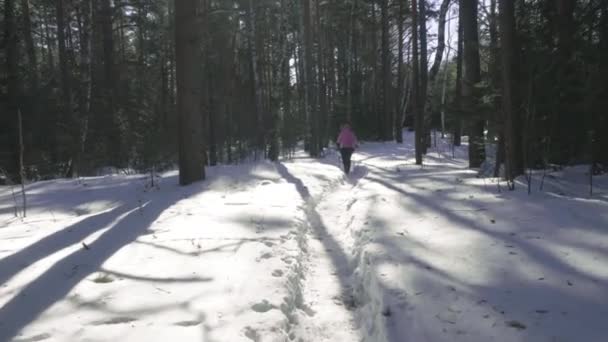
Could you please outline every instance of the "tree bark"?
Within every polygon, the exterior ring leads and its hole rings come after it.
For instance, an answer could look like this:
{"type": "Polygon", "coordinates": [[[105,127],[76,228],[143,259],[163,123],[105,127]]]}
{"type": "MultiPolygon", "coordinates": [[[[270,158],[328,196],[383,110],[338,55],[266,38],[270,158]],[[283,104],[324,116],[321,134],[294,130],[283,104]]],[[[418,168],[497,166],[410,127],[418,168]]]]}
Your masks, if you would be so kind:
{"type": "Polygon", "coordinates": [[[394,114],[393,107],[390,101],[390,97],[392,85],[391,58],[391,53],[389,45],[389,27],[388,0],[381,0],[382,34],[381,40],[382,58],[382,121],[381,131],[382,140],[390,140],[390,135],[392,118],[394,114]]]}
{"type": "Polygon", "coordinates": [[[72,84],[72,78],[69,66],[68,53],[66,45],[66,30],[70,26],[65,20],[64,0],[56,0],[56,9],[57,31],[58,48],[60,72],[61,95],[61,104],[64,114],[63,121],[68,130],[67,134],[70,138],[70,143],[69,145],[71,157],[71,164],[67,173],[69,177],[74,177],[78,175],[80,156],[79,123],[73,107],[72,84]]]}
{"type": "Polygon", "coordinates": [[[424,105],[421,100],[420,96],[421,88],[419,77],[420,73],[420,67],[418,51],[418,17],[417,0],[412,0],[412,69],[412,93],[413,109],[415,113],[415,157],[417,165],[422,165],[422,158],[425,141],[425,137],[423,121],[424,119],[423,109],[424,105]]]}
{"type": "Polygon", "coordinates": [[[177,101],[179,120],[179,181],[181,185],[187,185],[205,178],[203,154],[203,144],[201,102],[200,75],[199,65],[200,61],[200,27],[198,21],[198,16],[200,12],[200,2],[196,0],[181,0],[175,2],[175,42],[177,90],[177,101]]]}
{"type": "Polygon", "coordinates": [[[393,117],[393,134],[394,138],[397,143],[403,143],[402,124],[402,119],[401,115],[402,111],[402,103],[406,103],[401,99],[405,99],[406,95],[404,92],[403,65],[404,41],[404,20],[403,16],[404,8],[404,1],[399,1],[397,21],[398,37],[398,54],[397,77],[397,92],[398,96],[395,96],[395,107],[393,117]]]}
{"type": "Polygon", "coordinates": [[[312,52],[313,46],[312,42],[311,23],[310,0],[301,0],[301,3],[303,15],[304,56],[305,82],[305,95],[306,109],[308,120],[308,124],[310,132],[310,148],[309,152],[312,157],[318,157],[319,153],[318,120],[316,106],[314,99],[314,84],[313,63],[312,52]]]}
{"type": "MultiPolygon", "coordinates": [[[[457,62],[456,60],[457,67],[455,87],[455,99],[454,104],[455,112],[455,119],[453,141],[453,146],[461,146],[462,123],[463,119],[462,116],[462,86],[463,56],[464,48],[463,44],[464,40],[463,34],[464,30],[463,17],[463,11],[459,9],[458,41],[457,56],[457,62]]],[[[462,0],[459,0],[459,5],[462,6],[462,0]]]]}
{"type": "Polygon", "coordinates": [[[423,149],[423,154],[427,154],[427,149],[430,145],[431,140],[430,131],[430,119],[426,110],[428,90],[428,61],[427,38],[426,11],[426,0],[419,0],[419,15],[418,19],[420,28],[419,30],[420,46],[420,90],[419,99],[422,111],[423,121],[423,128],[425,136],[424,137],[422,149],[423,149]]]}
{"type": "MultiPolygon", "coordinates": [[[[18,49],[17,30],[15,14],[14,0],[6,0],[4,7],[5,12],[4,16],[6,54],[5,52],[7,75],[8,117],[13,118],[18,117],[18,113],[20,104],[21,88],[18,70],[18,59],[19,53],[18,49]]],[[[16,130],[12,129],[8,130],[10,138],[10,144],[8,148],[12,158],[13,163],[7,172],[14,171],[20,167],[18,156],[18,150],[19,146],[16,144],[18,137],[14,135],[16,130]]],[[[20,125],[19,121],[16,125],[20,125]]]]}
{"type": "Polygon", "coordinates": [[[328,115],[327,106],[327,89],[325,77],[325,63],[323,55],[325,43],[323,37],[325,29],[321,25],[321,15],[319,2],[321,0],[315,0],[317,47],[317,75],[319,112],[317,121],[319,141],[319,150],[327,146],[328,140],[328,136],[325,135],[328,115]]]}
{"type": "Polygon", "coordinates": [[[257,29],[257,15],[256,17],[257,10],[254,5],[253,0],[249,0],[248,5],[248,9],[249,43],[254,92],[255,111],[256,119],[256,146],[258,150],[263,152],[265,148],[264,130],[262,102],[263,102],[262,95],[263,86],[261,80],[259,69],[258,50],[258,45],[259,33],[257,29]]]}
{"type": "Polygon", "coordinates": [[[452,0],[443,0],[440,7],[438,23],[437,48],[435,54],[435,58],[429,74],[430,83],[433,84],[438,74],[440,69],[443,56],[445,49],[445,32],[446,18],[449,7],[452,0]]]}
{"type": "Polygon", "coordinates": [[[467,114],[469,125],[469,167],[474,168],[480,167],[485,158],[484,133],[485,122],[483,118],[480,118],[476,112],[476,102],[477,97],[475,87],[481,80],[479,49],[477,18],[477,0],[461,0],[461,10],[463,14],[463,24],[464,52],[463,56],[464,62],[463,94],[464,110],[467,114]]]}
{"type": "Polygon", "coordinates": [[[33,32],[31,19],[30,10],[29,0],[21,0],[21,5],[23,18],[24,32],[24,37],[28,59],[29,69],[29,79],[30,83],[29,87],[31,93],[35,93],[38,88],[39,79],[38,72],[38,63],[33,36],[33,32]]]}

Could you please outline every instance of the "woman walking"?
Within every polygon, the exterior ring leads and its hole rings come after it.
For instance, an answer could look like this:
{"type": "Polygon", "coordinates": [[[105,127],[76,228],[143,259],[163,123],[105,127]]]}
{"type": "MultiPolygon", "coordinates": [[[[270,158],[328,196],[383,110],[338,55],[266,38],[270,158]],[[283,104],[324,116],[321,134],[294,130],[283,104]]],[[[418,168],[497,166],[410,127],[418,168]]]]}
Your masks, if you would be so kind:
{"type": "Polygon", "coordinates": [[[337,139],[337,144],[340,150],[341,155],[344,167],[344,173],[349,174],[351,166],[351,158],[354,151],[357,146],[357,139],[349,123],[346,123],[341,126],[341,130],[337,139]]]}

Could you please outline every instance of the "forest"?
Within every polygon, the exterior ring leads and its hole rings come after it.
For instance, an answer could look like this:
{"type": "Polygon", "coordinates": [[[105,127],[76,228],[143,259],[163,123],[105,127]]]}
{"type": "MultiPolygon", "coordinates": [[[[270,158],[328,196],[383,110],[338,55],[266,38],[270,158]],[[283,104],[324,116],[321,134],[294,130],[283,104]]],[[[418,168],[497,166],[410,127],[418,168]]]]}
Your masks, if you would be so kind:
{"type": "Polygon", "coordinates": [[[557,168],[574,164],[590,164],[592,174],[603,173],[608,165],[608,2],[600,0],[440,0],[177,0],[4,0],[2,6],[0,52],[0,160],[4,182],[94,175],[108,168],[128,172],[152,172],[180,165],[186,183],[204,177],[204,165],[230,164],[253,158],[276,160],[281,156],[290,156],[301,141],[311,157],[321,156],[342,122],[349,121],[364,141],[400,141],[403,126],[416,131],[416,163],[421,164],[437,133],[448,137],[455,147],[467,136],[470,168],[482,167],[488,153],[496,154],[493,174],[511,181],[529,169],[557,168]]]}
{"type": "Polygon", "coordinates": [[[608,341],[608,233],[608,0],[1,0],[0,9],[0,342],[44,341],[367,342],[608,341]]]}

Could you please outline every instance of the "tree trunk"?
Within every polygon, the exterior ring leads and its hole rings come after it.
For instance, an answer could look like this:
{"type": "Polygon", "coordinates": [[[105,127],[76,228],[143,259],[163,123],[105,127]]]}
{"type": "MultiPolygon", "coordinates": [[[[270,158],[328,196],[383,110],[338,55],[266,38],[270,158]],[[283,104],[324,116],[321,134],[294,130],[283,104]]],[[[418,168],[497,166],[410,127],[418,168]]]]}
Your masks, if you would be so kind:
{"type": "MultiPolygon", "coordinates": [[[[5,54],[6,62],[8,109],[8,113],[7,117],[14,118],[18,116],[20,103],[21,89],[18,68],[19,47],[17,37],[17,30],[15,14],[14,0],[6,0],[4,6],[5,14],[4,19],[6,52],[5,54]]],[[[12,164],[7,172],[16,171],[20,166],[18,158],[18,147],[16,143],[18,138],[13,132],[18,131],[12,128],[4,132],[10,132],[10,144],[7,150],[11,154],[12,164]]],[[[17,125],[21,124],[17,121],[17,125]]]]}
{"type": "Polygon", "coordinates": [[[186,185],[205,178],[204,162],[202,149],[203,145],[201,105],[200,73],[199,69],[200,57],[200,27],[198,21],[198,16],[200,12],[200,2],[196,0],[181,0],[175,2],[175,43],[177,87],[177,101],[179,120],[179,181],[181,185],[186,185]]]}
{"type": "Polygon", "coordinates": [[[326,130],[328,113],[327,108],[327,96],[325,74],[325,64],[323,56],[325,41],[324,43],[323,35],[325,30],[321,25],[321,15],[319,2],[321,0],[315,0],[317,46],[317,76],[319,109],[317,122],[319,141],[319,150],[327,146],[328,138],[325,134],[326,130]]]}
{"type": "Polygon", "coordinates": [[[584,120],[580,120],[575,114],[578,110],[574,104],[580,101],[572,85],[577,81],[573,64],[575,31],[574,12],[577,0],[556,0],[554,3],[556,7],[556,15],[555,22],[557,34],[557,83],[556,88],[558,92],[556,95],[557,99],[557,117],[553,140],[557,142],[557,149],[554,153],[555,161],[562,164],[571,162],[579,155],[585,144],[586,136],[583,125],[584,120]]]}
{"type": "MultiPolygon", "coordinates": [[[[44,29],[45,27],[44,34],[45,42],[48,48],[42,51],[47,51],[47,66],[49,70],[54,70],[55,66],[55,62],[54,57],[53,50],[55,46],[55,43],[51,35],[51,31],[50,30],[51,24],[50,22],[54,16],[52,14],[52,7],[48,13],[46,9],[42,11],[45,12],[43,16],[44,18],[44,29]]],[[[9,0],[12,1],[14,0],[9,0]]]]}
{"type": "Polygon", "coordinates": [[[64,18],[63,0],[56,0],[56,9],[57,31],[60,71],[60,76],[62,95],[62,104],[64,112],[71,113],[72,109],[71,103],[72,99],[70,79],[67,56],[65,35],[66,25],[64,18]]]}
{"type": "Polygon", "coordinates": [[[516,47],[515,40],[516,39],[515,6],[513,2],[509,0],[499,0],[500,41],[501,45],[502,77],[502,117],[504,125],[503,135],[504,135],[505,178],[512,183],[517,176],[523,174],[523,166],[521,160],[521,146],[518,142],[516,132],[519,122],[515,102],[514,80],[516,47]]]}
{"type": "Polygon", "coordinates": [[[316,105],[314,102],[314,84],[313,63],[312,52],[313,46],[312,42],[311,25],[310,0],[301,0],[301,4],[303,12],[303,30],[304,42],[303,47],[304,51],[305,87],[305,97],[306,109],[308,120],[308,126],[310,138],[310,152],[311,157],[317,157],[319,153],[318,120],[317,116],[316,105]]]}
{"type": "Polygon", "coordinates": [[[33,32],[31,19],[30,10],[29,0],[21,0],[21,5],[23,18],[24,32],[24,37],[28,59],[29,69],[29,79],[30,83],[29,87],[32,94],[37,92],[39,80],[38,71],[38,64],[34,41],[33,38],[33,32]]]}
{"type": "Polygon", "coordinates": [[[68,62],[68,52],[66,46],[66,29],[70,27],[65,21],[64,0],[56,0],[57,35],[60,72],[61,94],[61,105],[64,115],[63,121],[68,130],[67,134],[70,138],[70,144],[71,164],[68,172],[68,176],[74,177],[78,175],[80,155],[79,133],[77,116],[74,111],[73,104],[71,78],[68,62]]]}
{"type": "MultiPolygon", "coordinates": [[[[490,0],[490,9],[488,15],[490,42],[489,60],[488,71],[490,80],[491,92],[498,94],[501,89],[499,61],[499,57],[500,51],[498,43],[498,29],[497,0],[490,0]]],[[[493,130],[489,132],[490,136],[495,138],[496,144],[495,158],[494,177],[499,177],[500,173],[500,168],[504,161],[505,152],[504,149],[504,125],[503,116],[500,109],[500,102],[498,96],[493,96],[492,103],[492,110],[494,114],[494,125],[489,127],[493,130]]]]}
{"type": "Polygon", "coordinates": [[[430,145],[431,140],[430,133],[430,119],[428,116],[430,112],[427,114],[426,108],[427,104],[428,86],[428,61],[427,38],[426,11],[426,0],[419,0],[419,24],[420,28],[419,32],[420,38],[420,92],[419,96],[421,104],[423,120],[423,129],[425,134],[422,147],[423,151],[423,155],[427,153],[427,149],[430,145]]]}
{"type": "Polygon", "coordinates": [[[248,9],[249,43],[252,73],[253,79],[255,108],[256,122],[256,143],[258,151],[263,152],[265,147],[263,116],[262,101],[263,103],[262,92],[263,87],[261,81],[259,69],[258,52],[258,45],[259,33],[257,29],[257,18],[256,14],[257,10],[254,5],[253,0],[249,0],[248,5],[248,9]]]}
{"type": "MultiPolygon", "coordinates": [[[[608,87],[604,81],[602,89],[599,91],[595,112],[595,118],[594,122],[598,126],[593,130],[595,131],[593,153],[594,170],[597,172],[604,171],[608,171],[608,133],[608,118],[605,112],[606,104],[608,104],[608,87]]],[[[598,52],[600,62],[598,80],[604,80],[608,79],[608,3],[602,2],[600,11],[601,17],[599,28],[599,37],[598,52]]]]}
{"type": "Polygon", "coordinates": [[[452,0],[443,0],[441,6],[440,5],[439,17],[437,41],[437,48],[435,54],[435,58],[429,74],[430,83],[433,84],[440,69],[443,56],[445,49],[445,34],[446,18],[449,7],[452,0]]]}
{"type": "Polygon", "coordinates": [[[464,110],[467,114],[469,125],[469,167],[474,168],[480,167],[485,158],[484,133],[485,122],[476,111],[476,86],[481,80],[479,49],[477,18],[477,0],[461,0],[461,10],[463,14],[463,24],[464,52],[463,56],[464,62],[464,80],[462,90],[463,94],[464,110]]]}
{"type": "Polygon", "coordinates": [[[397,26],[398,32],[398,54],[397,77],[397,92],[398,96],[395,96],[395,107],[393,115],[393,134],[394,138],[397,143],[403,143],[402,124],[402,119],[401,115],[402,111],[401,105],[405,102],[400,99],[405,99],[406,95],[404,92],[403,65],[404,41],[404,20],[403,16],[404,8],[404,2],[399,0],[397,26]]]}
{"type": "Polygon", "coordinates": [[[389,140],[391,135],[390,130],[391,124],[394,113],[390,100],[390,96],[392,85],[391,58],[391,53],[389,43],[389,27],[388,0],[381,0],[382,38],[381,36],[382,62],[382,119],[381,134],[382,140],[389,140]]]}
{"type": "Polygon", "coordinates": [[[110,0],[99,0],[101,5],[99,15],[99,23],[101,31],[101,39],[103,55],[103,79],[104,79],[102,96],[103,106],[102,112],[105,118],[103,123],[105,127],[104,131],[104,135],[106,139],[106,146],[105,157],[114,164],[120,165],[123,154],[124,148],[121,137],[117,114],[117,101],[119,90],[118,88],[114,55],[113,18],[113,8],[110,0]]]}
{"type": "MultiPolygon", "coordinates": [[[[457,65],[455,97],[454,105],[455,111],[455,119],[453,141],[453,146],[461,146],[462,122],[462,86],[463,56],[464,48],[463,44],[464,40],[463,34],[464,30],[463,15],[463,11],[459,8],[458,42],[457,59],[456,63],[457,65]]],[[[459,5],[461,6],[463,0],[459,0],[459,5]]]]}
{"type": "Polygon", "coordinates": [[[445,120],[446,108],[447,106],[446,101],[447,87],[450,73],[449,70],[449,64],[451,52],[451,47],[449,42],[451,41],[451,31],[448,26],[448,53],[447,51],[446,59],[442,89],[441,100],[441,111],[440,115],[441,127],[441,139],[445,138],[445,120]]]}
{"type": "Polygon", "coordinates": [[[420,72],[420,67],[418,51],[418,19],[417,0],[412,0],[412,63],[413,67],[412,76],[412,93],[413,109],[415,113],[415,157],[417,165],[422,165],[422,158],[425,141],[424,125],[423,124],[424,117],[423,110],[424,104],[422,103],[420,95],[421,91],[421,87],[419,78],[420,72]]]}
{"type": "Polygon", "coordinates": [[[81,7],[77,7],[77,18],[79,31],[80,59],[80,75],[78,105],[78,112],[81,118],[77,123],[80,134],[77,140],[78,147],[76,146],[77,151],[76,156],[80,157],[76,164],[82,169],[82,161],[85,151],[85,146],[88,134],[88,125],[91,108],[92,86],[91,49],[91,42],[90,35],[91,27],[92,9],[90,0],[85,0],[81,7]]]}

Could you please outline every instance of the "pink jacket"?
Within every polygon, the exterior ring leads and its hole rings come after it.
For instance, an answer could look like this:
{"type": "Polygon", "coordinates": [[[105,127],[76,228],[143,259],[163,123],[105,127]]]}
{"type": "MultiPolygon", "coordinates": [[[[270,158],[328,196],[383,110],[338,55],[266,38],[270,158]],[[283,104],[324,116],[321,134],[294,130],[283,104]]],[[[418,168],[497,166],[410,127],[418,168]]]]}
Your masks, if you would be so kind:
{"type": "Polygon", "coordinates": [[[355,148],[357,144],[357,139],[353,131],[349,128],[343,128],[340,133],[337,139],[337,143],[339,144],[340,148],[355,148]]]}

